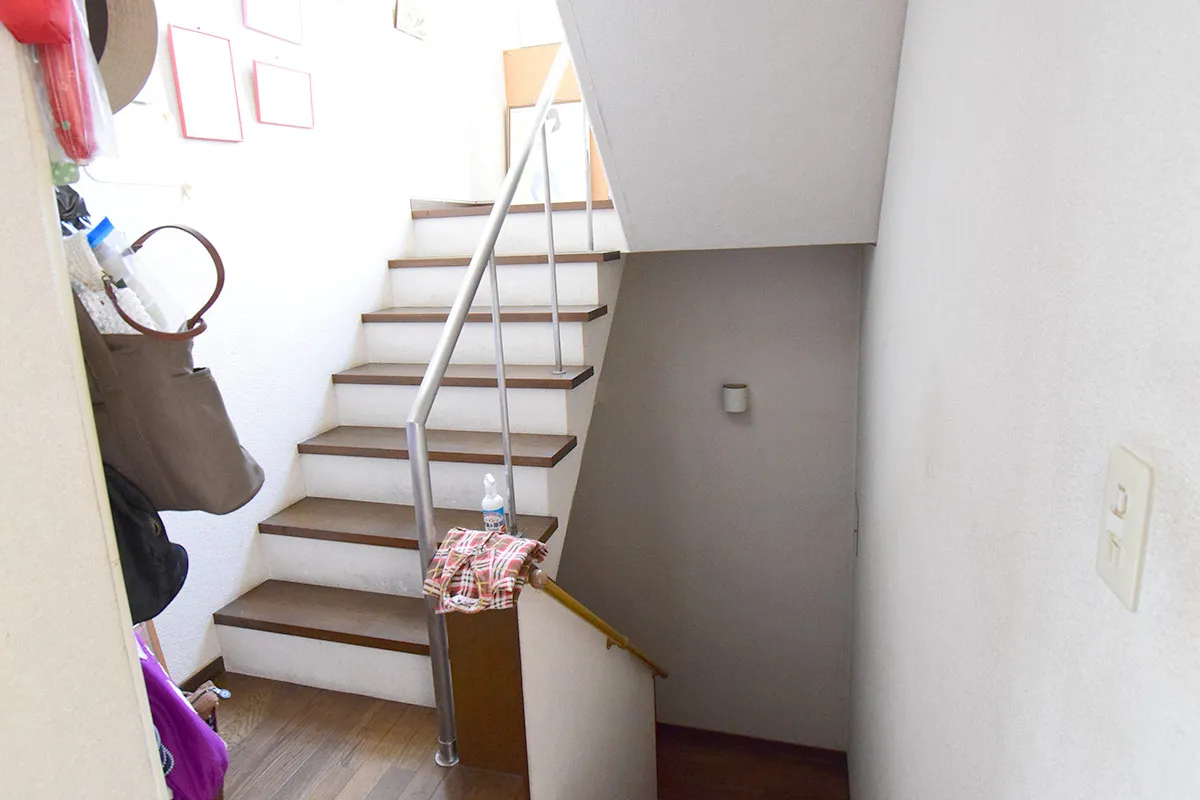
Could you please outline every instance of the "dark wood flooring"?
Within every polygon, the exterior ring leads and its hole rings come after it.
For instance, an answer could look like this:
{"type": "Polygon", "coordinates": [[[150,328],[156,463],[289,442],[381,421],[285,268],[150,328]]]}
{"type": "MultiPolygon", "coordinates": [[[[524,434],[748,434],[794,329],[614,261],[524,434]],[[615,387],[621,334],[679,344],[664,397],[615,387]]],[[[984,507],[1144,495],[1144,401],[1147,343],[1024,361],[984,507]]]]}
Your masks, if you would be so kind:
{"type": "Polygon", "coordinates": [[[659,800],[850,800],[846,759],[844,754],[660,724],[657,743],[659,788],[659,800]]]}
{"type": "Polygon", "coordinates": [[[520,800],[524,794],[520,778],[462,767],[449,770],[438,767],[432,758],[436,745],[436,720],[431,709],[227,673],[216,682],[234,694],[220,705],[220,730],[230,750],[230,767],[226,777],[225,800],[520,800]]]}
{"type": "MultiPolygon", "coordinates": [[[[436,743],[436,719],[431,709],[227,673],[216,682],[234,694],[220,706],[221,733],[231,751],[224,800],[523,800],[526,796],[519,777],[461,767],[448,770],[437,767],[432,758],[436,743]]],[[[849,800],[845,755],[665,725],[658,728],[659,800],[849,800]]]]}

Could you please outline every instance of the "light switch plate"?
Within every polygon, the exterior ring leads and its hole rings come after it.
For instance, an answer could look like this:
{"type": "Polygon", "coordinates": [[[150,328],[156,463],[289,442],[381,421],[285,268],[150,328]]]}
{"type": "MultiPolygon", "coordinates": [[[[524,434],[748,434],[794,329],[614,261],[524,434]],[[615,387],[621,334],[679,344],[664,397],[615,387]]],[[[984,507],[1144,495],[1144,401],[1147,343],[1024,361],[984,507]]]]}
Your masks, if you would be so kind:
{"type": "Polygon", "coordinates": [[[1105,488],[1103,518],[1096,562],[1097,571],[1113,591],[1130,610],[1136,610],[1142,575],[1153,484],[1152,468],[1124,447],[1117,446],[1111,449],[1105,488]]]}

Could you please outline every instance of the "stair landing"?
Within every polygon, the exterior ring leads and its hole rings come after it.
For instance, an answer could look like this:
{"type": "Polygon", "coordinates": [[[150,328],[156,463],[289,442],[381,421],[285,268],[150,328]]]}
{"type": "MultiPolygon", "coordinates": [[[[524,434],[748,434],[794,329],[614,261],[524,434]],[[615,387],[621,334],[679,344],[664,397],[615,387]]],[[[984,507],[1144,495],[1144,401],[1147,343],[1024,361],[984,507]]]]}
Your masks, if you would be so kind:
{"type": "Polygon", "coordinates": [[[337,798],[341,800],[517,800],[526,798],[521,777],[460,766],[452,769],[439,768],[432,760],[437,744],[436,717],[432,709],[237,674],[228,673],[218,678],[216,684],[233,692],[232,698],[220,704],[221,733],[229,747],[229,769],[226,776],[224,800],[298,800],[302,798],[337,798]]]}

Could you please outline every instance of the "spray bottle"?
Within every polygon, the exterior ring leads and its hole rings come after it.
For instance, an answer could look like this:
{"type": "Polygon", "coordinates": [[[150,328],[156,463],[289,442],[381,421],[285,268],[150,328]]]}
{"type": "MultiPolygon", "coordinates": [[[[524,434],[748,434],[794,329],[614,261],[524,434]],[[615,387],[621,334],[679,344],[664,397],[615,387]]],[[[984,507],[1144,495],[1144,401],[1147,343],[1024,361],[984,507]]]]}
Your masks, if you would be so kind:
{"type": "Polygon", "coordinates": [[[483,513],[484,531],[506,534],[504,499],[497,492],[496,480],[492,474],[486,474],[484,480],[485,495],[483,499],[481,507],[483,513]]]}

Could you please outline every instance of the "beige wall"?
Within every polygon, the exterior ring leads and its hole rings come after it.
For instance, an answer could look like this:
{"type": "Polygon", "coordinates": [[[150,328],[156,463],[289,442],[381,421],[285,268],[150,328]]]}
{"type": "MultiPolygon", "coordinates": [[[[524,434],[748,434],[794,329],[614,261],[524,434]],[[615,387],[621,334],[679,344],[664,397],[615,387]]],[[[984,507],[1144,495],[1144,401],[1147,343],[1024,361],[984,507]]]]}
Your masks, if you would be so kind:
{"type": "Polygon", "coordinates": [[[7,798],[125,800],[166,796],[148,727],[149,713],[132,639],[95,445],[80,356],[44,148],[27,91],[23,59],[7,31],[0,26],[0,150],[0,261],[4,277],[0,306],[4,345],[0,350],[0,403],[6,411],[0,430],[0,509],[4,510],[0,544],[0,703],[0,778],[7,798]]]}
{"type": "Polygon", "coordinates": [[[860,248],[831,247],[634,255],[628,258],[570,525],[571,533],[560,576],[564,586],[613,622],[672,673],[658,688],[659,718],[666,722],[844,750],[848,723],[848,657],[854,514],[854,476],[860,248]],[[721,409],[721,384],[726,381],[749,383],[752,410],[744,416],[729,416],[721,409]]]}
{"type": "Polygon", "coordinates": [[[1200,110],[1196,100],[1200,7],[1184,3],[911,0],[878,249],[865,281],[860,488],[862,518],[856,596],[851,766],[855,800],[1188,800],[1200,796],[1200,412],[1200,110]],[[1107,453],[1114,444],[1127,445],[1154,465],[1156,486],[1139,611],[1128,612],[1095,573],[1107,453]]]}

